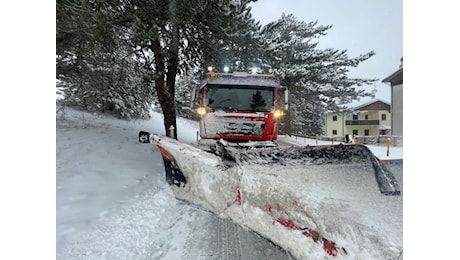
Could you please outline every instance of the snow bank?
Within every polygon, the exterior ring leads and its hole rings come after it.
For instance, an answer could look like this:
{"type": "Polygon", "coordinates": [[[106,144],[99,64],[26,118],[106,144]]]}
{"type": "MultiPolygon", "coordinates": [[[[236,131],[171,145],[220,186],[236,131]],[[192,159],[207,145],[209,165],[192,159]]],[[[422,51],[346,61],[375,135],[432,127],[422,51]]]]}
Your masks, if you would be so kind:
{"type": "Polygon", "coordinates": [[[220,158],[197,148],[169,139],[162,139],[159,145],[170,152],[187,180],[187,184],[181,187],[171,186],[174,193],[179,199],[191,202],[253,230],[284,248],[300,259],[312,257],[320,259],[329,257],[323,249],[324,243],[317,243],[309,236],[305,236],[305,230],[318,233],[322,238],[336,243],[339,257],[354,259],[396,259],[402,251],[402,196],[386,196],[381,194],[374,175],[371,162],[347,164],[312,165],[280,164],[262,165],[256,161],[252,164],[224,164],[220,158]]]}
{"type": "Polygon", "coordinates": [[[196,220],[188,205],[176,200],[175,196],[195,203],[241,225],[254,230],[290,251],[295,256],[305,259],[330,259],[322,244],[303,234],[297,227],[307,228],[336,243],[347,250],[348,255],[339,254],[338,258],[361,259],[378,259],[397,255],[402,248],[402,196],[394,197],[382,196],[376,187],[375,179],[367,173],[366,165],[347,169],[335,166],[295,168],[272,166],[261,169],[256,165],[222,165],[221,159],[187,144],[195,143],[198,123],[178,118],[180,142],[163,140],[162,144],[172,152],[181,168],[193,175],[189,180],[190,187],[179,188],[174,186],[168,187],[164,177],[164,167],[158,150],[155,146],[138,143],[136,137],[140,129],[158,133],[164,133],[161,114],[152,113],[152,120],[127,121],[68,109],[57,114],[56,149],[56,218],[57,259],[182,259],[190,237],[186,237],[196,220]]]}

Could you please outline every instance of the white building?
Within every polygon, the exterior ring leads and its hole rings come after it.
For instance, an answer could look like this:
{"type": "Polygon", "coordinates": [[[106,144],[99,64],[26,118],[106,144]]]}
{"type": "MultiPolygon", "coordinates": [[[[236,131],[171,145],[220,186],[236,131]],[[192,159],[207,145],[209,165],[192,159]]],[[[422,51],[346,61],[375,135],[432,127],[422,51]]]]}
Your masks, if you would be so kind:
{"type": "Polygon", "coordinates": [[[399,69],[395,72],[386,78],[381,81],[385,83],[390,83],[391,89],[391,101],[392,107],[391,116],[392,114],[391,123],[392,121],[391,130],[392,128],[391,135],[394,136],[403,136],[403,58],[401,58],[401,63],[399,69]]]}
{"type": "Polygon", "coordinates": [[[368,136],[389,135],[391,128],[391,105],[385,101],[375,100],[368,103],[355,107],[352,112],[346,114],[332,113],[328,113],[326,117],[326,136],[342,137],[346,135],[357,136],[368,136]]]}

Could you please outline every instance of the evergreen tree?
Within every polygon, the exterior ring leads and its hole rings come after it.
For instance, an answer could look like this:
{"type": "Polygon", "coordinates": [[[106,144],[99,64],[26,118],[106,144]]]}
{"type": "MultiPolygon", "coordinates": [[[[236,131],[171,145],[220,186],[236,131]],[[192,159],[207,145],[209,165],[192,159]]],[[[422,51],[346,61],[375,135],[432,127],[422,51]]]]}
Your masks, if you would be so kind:
{"type": "Polygon", "coordinates": [[[251,49],[252,37],[260,27],[252,18],[248,4],[256,0],[211,1],[195,0],[124,0],[118,1],[58,0],[56,6],[56,44],[57,78],[66,83],[68,103],[80,104],[88,110],[116,110],[122,117],[141,116],[148,113],[149,104],[157,98],[165,118],[164,122],[167,132],[170,125],[176,126],[176,111],[181,111],[183,100],[175,100],[191,90],[181,85],[181,93],[176,93],[176,76],[185,77],[192,74],[196,76],[203,75],[209,65],[217,67],[234,63],[242,57],[249,58],[254,53],[251,49]]]}
{"type": "Polygon", "coordinates": [[[271,68],[273,72],[290,91],[290,110],[284,123],[286,133],[301,131],[309,134],[320,133],[323,126],[323,112],[345,109],[342,104],[373,94],[358,88],[373,83],[377,79],[356,79],[348,77],[349,68],[355,67],[376,54],[372,51],[355,58],[349,58],[345,50],[327,49],[317,49],[317,39],[328,31],[332,26],[318,26],[316,22],[307,23],[296,19],[293,15],[286,15],[262,28],[251,16],[249,4],[255,0],[210,1],[198,0],[126,0],[116,1],[58,0],[56,8],[56,44],[57,78],[66,83],[68,101],[81,104],[88,110],[114,111],[125,118],[146,116],[152,102],[157,98],[164,116],[164,123],[167,133],[170,126],[174,124],[177,134],[176,115],[192,117],[189,102],[193,88],[197,87],[208,66],[214,66],[216,70],[228,66],[235,70],[247,70],[254,66],[271,68]]]}
{"type": "Polygon", "coordinates": [[[190,1],[186,0],[148,0],[144,1],[134,0],[126,0],[122,16],[126,18],[125,27],[129,28],[132,33],[130,40],[132,47],[136,52],[138,59],[143,62],[145,68],[150,68],[152,72],[150,79],[154,82],[154,86],[164,117],[164,124],[166,131],[174,124],[177,138],[176,115],[177,111],[175,99],[176,95],[176,82],[177,76],[186,74],[199,66],[202,75],[205,68],[211,64],[222,63],[223,52],[237,49],[238,53],[243,53],[247,50],[239,45],[237,39],[251,36],[248,28],[255,25],[250,13],[250,9],[247,4],[253,0],[228,1],[226,0],[212,1],[194,0],[190,1]]]}
{"type": "Polygon", "coordinates": [[[138,69],[138,65],[132,54],[132,50],[125,44],[126,34],[119,27],[115,26],[118,5],[112,5],[115,1],[99,2],[83,0],[84,1],[59,0],[56,7],[56,73],[56,78],[66,83],[66,102],[72,105],[80,106],[87,110],[112,111],[122,118],[141,117],[147,117],[152,99],[151,91],[145,88],[140,76],[142,71],[138,69]]]}
{"type": "Polygon", "coordinates": [[[224,10],[225,16],[219,19],[211,18],[211,23],[217,23],[213,26],[217,27],[217,32],[206,34],[206,41],[207,48],[203,48],[201,63],[201,69],[206,72],[207,66],[213,66],[220,73],[226,65],[233,71],[243,71],[248,70],[253,66],[259,62],[259,54],[262,47],[260,40],[259,31],[261,27],[259,23],[252,18],[249,3],[257,1],[255,0],[247,0],[239,1],[234,0],[230,1],[222,1],[228,3],[224,10]]]}
{"type": "Polygon", "coordinates": [[[200,74],[198,68],[194,71],[196,72],[191,72],[190,75],[185,74],[180,76],[176,84],[176,96],[175,98],[177,106],[178,116],[198,121],[199,117],[194,109],[196,108],[195,104],[197,96],[197,91],[201,85],[200,78],[200,74]]]}
{"type": "Polygon", "coordinates": [[[285,118],[284,129],[287,134],[302,132],[309,134],[321,133],[324,125],[323,120],[325,111],[336,111],[347,108],[342,105],[362,97],[373,96],[373,93],[358,88],[358,87],[372,84],[378,79],[364,79],[348,77],[349,68],[355,67],[376,54],[372,51],[355,58],[349,58],[346,50],[339,50],[330,48],[324,49],[319,49],[316,39],[324,35],[333,26],[318,26],[316,21],[307,23],[303,21],[299,21],[291,14],[287,15],[283,14],[280,19],[264,26],[261,31],[265,51],[262,56],[266,62],[273,69],[273,73],[281,80],[281,84],[288,87],[290,91],[290,110],[285,118]]]}

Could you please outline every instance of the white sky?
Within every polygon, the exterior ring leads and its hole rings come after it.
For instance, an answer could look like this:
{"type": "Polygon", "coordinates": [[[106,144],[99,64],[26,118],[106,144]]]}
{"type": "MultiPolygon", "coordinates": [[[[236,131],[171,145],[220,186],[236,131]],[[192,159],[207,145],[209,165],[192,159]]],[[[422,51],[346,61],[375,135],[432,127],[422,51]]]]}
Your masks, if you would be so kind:
{"type": "MultiPolygon", "coordinates": [[[[398,69],[400,64],[400,59],[403,55],[403,4],[401,0],[382,0],[378,1],[360,0],[327,0],[323,1],[311,0],[260,0],[252,6],[254,18],[263,25],[281,18],[282,13],[288,14],[292,13],[300,20],[308,22],[318,20],[318,25],[333,25],[326,35],[318,39],[320,48],[332,48],[348,50],[349,57],[356,57],[361,54],[374,50],[377,54],[349,72],[351,77],[372,78],[380,79],[375,85],[377,90],[376,98],[389,102],[391,101],[391,91],[390,86],[380,81],[390,75],[398,69]]],[[[360,103],[367,102],[371,99],[362,99],[360,103]]]]}

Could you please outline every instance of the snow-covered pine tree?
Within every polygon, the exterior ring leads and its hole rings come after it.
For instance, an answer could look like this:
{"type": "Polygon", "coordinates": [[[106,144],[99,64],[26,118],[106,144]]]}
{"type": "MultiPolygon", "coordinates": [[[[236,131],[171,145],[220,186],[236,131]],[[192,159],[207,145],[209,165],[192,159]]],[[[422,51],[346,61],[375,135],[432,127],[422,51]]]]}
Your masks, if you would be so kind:
{"type": "Polygon", "coordinates": [[[251,16],[249,3],[256,0],[209,1],[195,0],[160,0],[88,1],[58,0],[57,5],[57,31],[56,35],[57,47],[57,78],[66,83],[69,102],[79,103],[89,110],[115,110],[123,117],[141,115],[145,113],[156,94],[164,116],[166,130],[171,125],[176,125],[176,80],[178,76],[194,73],[196,68],[201,68],[199,75],[203,74],[207,66],[217,66],[234,62],[237,57],[250,57],[254,52],[249,48],[253,35],[260,28],[251,16]]]}
{"type": "Polygon", "coordinates": [[[300,133],[305,133],[309,135],[320,134],[323,128],[324,112],[329,111],[338,111],[346,108],[342,105],[362,97],[373,96],[373,92],[366,91],[357,87],[370,85],[378,79],[349,78],[348,73],[350,68],[358,66],[362,62],[376,54],[372,51],[355,58],[349,58],[346,50],[339,50],[330,48],[324,49],[318,49],[318,37],[325,35],[332,26],[317,26],[317,21],[309,22],[299,21],[293,14],[283,14],[281,18],[264,26],[261,31],[265,51],[263,57],[266,63],[270,64],[273,69],[273,73],[280,79],[282,85],[289,87],[290,91],[290,110],[285,119],[283,131],[289,134],[300,133]]]}
{"type": "Polygon", "coordinates": [[[187,37],[186,41],[190,47],[183,50],[182,53],[187,54],[188,60],[195,59],[195,63],[188,64],[179,71],[176,87],[176,111],[179,116],[191,119],[198,119],[195,111],[191,109],[190,105],[192,92],[196,94],[200,84],[200,79],[207,76],[207,68],[210,66],[214,68],[216,72],[223,72],[223,67],[228,66],[233,70],[246,71],[258,57],[258,52],[261,46],[257,38],[261,25],[252,18],[248,4],[254,0],[246,0],[244,1],[231,1],[226,5],[219,4],[226,15],[219,19],[213,17],[213,13],[206,12],[200,22],[196,17],[200,16],[195,14],[197,6],[191,7],[186,9],[198,24],[203,27],[204,32],[201,37],[201,42],[196,42],[196,37],[191,37],[198,33],[196,26],[192,26],[184,31],[187,37]],[[215,31],[207,31],[206,29],[211,22],[215,31]],[[190,56],[194,52],[196,57],[190,56]],[[192,49],[193,46],[201,48],[192,49]],[[207,23],[204,21],[210,19],[207,23]]]}
{"type": "Polygon", "coordinates": [[[261,27],[259,22],[255,21],[251,14],[249,4],[256,0],[234,0],[230,1],[223,1],[226,5],[221,5],[223,16],[218,19],[210,17],[210,23],[217,23],[214,25],[216,32],[204,34],[205,42],[208,47],[202,49],[201,69],[205,74],[208,66],[214,67],[217,72],[223,72],[223,68],[227,66],[233,71],[244,71],[250,69],[253,64],[258,61],[261,46],[259,39],[260,37],[258,33],[261,27]]]}
{"type": "Polygon", "coordinates": [[[109,111],[122,118],[143,117],[148,117],[153,92],[144,84],[141,76],[143,72],[138,69],[137,61],[133,59],[132,50],[125,44],[126,33],[116,26],[116,10],[121,7],[110,2],[80,1],[61,0],[56,2],[56,78],[65,83],[65,102],[70,105],[77,106],[90,111],[109,111]]]}
{"type": "Polygon", "coordinates": [[[152,80],[164,117],[165,128],[169,129],[170,125],[174,125],[177,133],[176,119],[177,109],[175,100],[176,94],[176,81],[177,77],[191,72],[197,67],[201,68],[201,75],[207,66],[213,66],[223,59],[226,50],[237,50],[241,53],[247,49],[241,47],[235,39],[251,38],[250,27],[256,25],[250,14],[250,10],[247,4],[254,0],[234,0],[230,1],[224,0],[209,1],[195,0],[172,0],[166,1],[154,0],[142,1],[128,0],[124,1],[123,16],[127,22],[123,25],[131,30],[132,34],[129,40],[137,55],[138,59],[144,63],[144,67],[152,70],[152,80]]]}
{"type": "Polygon", "coordinates": [[[197,96],[197,91],[199,88],[201,83],[199,78],[200,74],[197,67],[194,73],[182,74],[178,79],[176,83],[176,97],[175,97],[177,108],[177,112],[178,116],[194,120],[200,120],[195,110],[196,108],[194,100],[197,96]]]}

